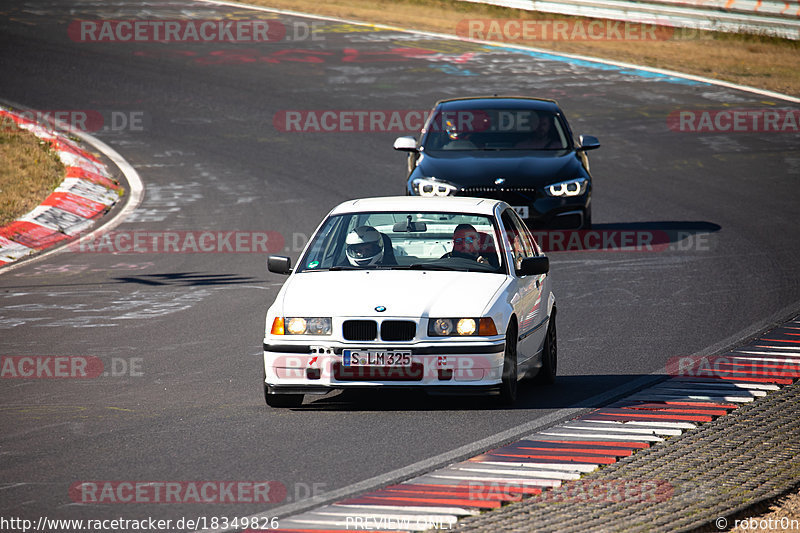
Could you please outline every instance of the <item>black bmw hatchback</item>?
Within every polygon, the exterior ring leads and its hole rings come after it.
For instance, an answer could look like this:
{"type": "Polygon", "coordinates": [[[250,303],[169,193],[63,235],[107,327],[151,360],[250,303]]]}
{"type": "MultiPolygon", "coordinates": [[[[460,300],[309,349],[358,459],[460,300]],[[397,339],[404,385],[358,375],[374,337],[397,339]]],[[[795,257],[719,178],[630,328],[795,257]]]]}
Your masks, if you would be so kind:
{"type": "Polygon", "coordinates": [[[450,99],[437,102],[427,119],[418,142],[413,136],[399,137],[394,144],[394,149],[409,152],[407,194],[423,196],[468,196],[501,199],[513,206],[529,226],[557,229],[578,228],[587,229],[591,228],[591,179],[586,151],[600,147],[599,141],[593,136],[581,136],[577,144],[566,119],[556,101],[532,98],[490,97],[450,99]]]}

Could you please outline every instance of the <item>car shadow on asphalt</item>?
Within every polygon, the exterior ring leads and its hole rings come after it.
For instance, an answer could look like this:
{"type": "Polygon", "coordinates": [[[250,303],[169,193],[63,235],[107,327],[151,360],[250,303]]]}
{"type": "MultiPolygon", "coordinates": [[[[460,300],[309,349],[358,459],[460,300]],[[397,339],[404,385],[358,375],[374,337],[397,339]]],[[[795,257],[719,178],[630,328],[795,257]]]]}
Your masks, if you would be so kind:
{"type": "Polygon", "coordinates": [[[134,276],[123,276],[111,278],[118,283],[128,283],[152,286],[198,286],[221,285],[242,284],[260,282],[256,278],[234,274],[217,274],[198,272],[178,272],[174,273],[154,274],[134,276]]]}
{"type": "Polygon", "coordinates": [[[519,382],[517,401],[512,405],[502,405],[498,397],[489,395],[450,395],[428,394],[421,390],[405,389],[353,389],[330,393],[323,396],[306,395],[303,406],[294,409],[304,411],[390,412],[397,411],[470,411],[527,410],[550,410],[566,408],[598,408],[613,402],[617,398],[596,398],[611,390],[650,376],[654,382],[667,377],[658,375],[626,374],[622,375],[587,375],[559,376],[554,384],[546,385],[538,384],[530,377],[519,382]]]}

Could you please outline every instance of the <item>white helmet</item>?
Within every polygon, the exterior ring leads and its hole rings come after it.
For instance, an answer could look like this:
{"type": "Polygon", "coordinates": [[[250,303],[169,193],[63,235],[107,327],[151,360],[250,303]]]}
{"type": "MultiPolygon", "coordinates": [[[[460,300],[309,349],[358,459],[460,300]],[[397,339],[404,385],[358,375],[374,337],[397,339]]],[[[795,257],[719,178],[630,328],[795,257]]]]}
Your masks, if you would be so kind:
{"type": "Polygon", "coordinates": [[[346,238],[346,252],[349,262],[354,266],[363,266],[374,265],[382,260],[384,248],[382,235],[374,228],[370,226],[360,226],[351,231],[346,238]]]}

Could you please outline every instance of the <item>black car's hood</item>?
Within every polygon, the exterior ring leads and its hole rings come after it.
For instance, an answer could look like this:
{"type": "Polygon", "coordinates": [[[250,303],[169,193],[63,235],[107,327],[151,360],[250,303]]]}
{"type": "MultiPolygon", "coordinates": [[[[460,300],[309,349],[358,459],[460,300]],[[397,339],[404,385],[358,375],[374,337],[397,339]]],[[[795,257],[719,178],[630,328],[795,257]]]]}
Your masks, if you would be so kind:
{"type": "Polygon", "coordinates": [[[434,177],[461,186],[494,185],[496,178],[505,178],[505,186],[529,186],[537,187],[586,175],[574,151],[569,150],[537,151],[508,150],[504,151],[471,151],[446,151],[424,152],[424,156],[413,173],[413,177],[434,177]]]}

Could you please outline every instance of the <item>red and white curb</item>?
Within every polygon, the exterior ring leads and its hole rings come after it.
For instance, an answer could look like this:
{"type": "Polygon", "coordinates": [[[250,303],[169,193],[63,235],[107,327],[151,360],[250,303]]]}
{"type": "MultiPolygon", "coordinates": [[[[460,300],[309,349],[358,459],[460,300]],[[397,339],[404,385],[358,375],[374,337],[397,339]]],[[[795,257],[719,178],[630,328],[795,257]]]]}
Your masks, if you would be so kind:
{"type": "Polygon", "coordinates": [[[38,207],[9,224],[0,228],[0,267],[51,247],[65,240],[83,233],[93,225],[96,219],[106,212],[119,200],[121,188],[107,168],[97,157],[83,149],[63,134],[24,117],[6,108],[0,107],[0,121],[11,120],[21,128],[30,131],[39,138],[49,142],[66,168],[65,180],[38,207]]]}
{"type": "MultiPolygon", "coordinates": [[[[448,529],[462,517],[479,514],[528,497],[547,498],[546,490],[575,482],[584,474],[628,456],[732,411],[800,378],[800,319],[796,319],[765,334],[759,339],[720,356],[686,359],[690,364],[679,363],[680,372],[670,372],[673,377],[567,422],[537,432],[524,439],[405,481],[281,519],[279,531],[289,533],[351,530],[368,531],[417,531],[431,528],[448,529]]],[[[669,498],[671,490],[667,483],[654,483],[649,498],[669,498]]]]}

